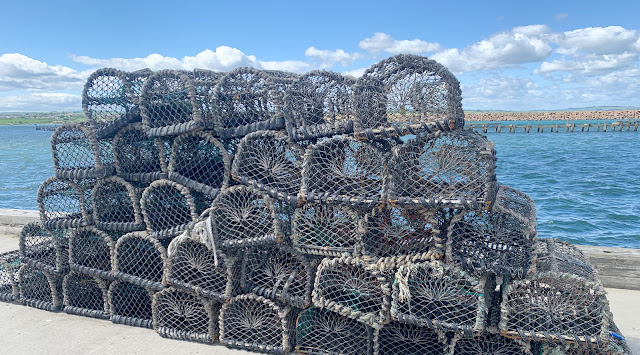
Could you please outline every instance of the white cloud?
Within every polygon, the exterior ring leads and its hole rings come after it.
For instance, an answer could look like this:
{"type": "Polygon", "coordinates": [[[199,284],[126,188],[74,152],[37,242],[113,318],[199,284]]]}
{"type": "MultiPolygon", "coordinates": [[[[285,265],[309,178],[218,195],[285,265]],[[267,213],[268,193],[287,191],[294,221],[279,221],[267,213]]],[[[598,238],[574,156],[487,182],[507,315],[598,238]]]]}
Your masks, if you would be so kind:
{"type": "Polygon", "coordinates": [[[4,91],[20,89],[39,90],[76,90],[81,89],[89,74],[77,71],[71,68],[59,65],[50,66],[45,62],[39,61],[18,53],[6,53],[0,56],[0,91],[4,91]]]}
{"type": "Polygon", "coordinates": [[[355,78],[358,78],[364,74],[364,72],[369,68],[364,67],[362,68],[360,68],[344,72],[342,74],[347,76],[351,76],[355,78]]]}
{"type": "Polygon", "coordinates": [[[556,21],[561,21],[569,16],[569,14],[567,13],[559,13],[554,16],[554,17],[556,21]]]}
{"type": "Polygon", "coordinates": [[[79,111],[81,108],[81,96],[72,94],[62,93],[34,93],[32,94],[0,97],[0,111],[79,111]]]}
{"type": "Polygon", "coordinates": [[[441,49],[441,46],[437,43],[428,42],[419,39],[407,40],[398,40],[394,39],[388,34],[380,32],[375,32],[372,37],[363,39],[359,43],[359,47],[371,54],[376,55],[382,52],[386,52],[393,55],[402,53],[407,54],[420,54],[437,51],[441,49]]]}
{"type": "Polygon", "coordinates": [[[635,52],[640,51],[638,44],[640,33],[636,30],[628,30],[619,26],[610,26],[608,27],[589,27],[557,34],[553,36],[553,40],[558,46],[557,52],[561,54],[567,54],[572,55],[577,53],[604,54],[619,54],[627,52],[635,52]]]}
{"type": "Polygon", "coordinates": [[[306,49],[305,56],[312,58],[320,62],[319,68],[324,69],[329,69],[339,62],[342,66],[346,67],[350,66],[355,60],[359,58],[359,54],[355,53],[348,53],[341,49],[335,51],[325,50],[320,50],[312,46],[306,49]]]}
{"type": "Polygon", "coordinates": [[[550,62],[543,62],[540,66],[540,68],[535,70],[533,74],[544,74],[554,72],[576,72],[585,75],[595,75],[620,70],[626,68],[633,67],[636,63],[638,59],[638,55],[634,53],[625,53],[621,54],[614,54],[597,56],[593,55],[588,56],[581,61],[575,60],[554,60],[550,62]]]}

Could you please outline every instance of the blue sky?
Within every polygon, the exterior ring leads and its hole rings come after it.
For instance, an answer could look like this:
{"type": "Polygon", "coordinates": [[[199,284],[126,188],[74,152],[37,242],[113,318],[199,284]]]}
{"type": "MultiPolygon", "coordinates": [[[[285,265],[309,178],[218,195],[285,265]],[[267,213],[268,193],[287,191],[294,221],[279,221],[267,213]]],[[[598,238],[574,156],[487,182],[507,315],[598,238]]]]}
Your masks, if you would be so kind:
{"type": "Polygon", "coordinates": [[[427,56],[447,66],[461,81],[464,108],[516,110],[553,109],[599,105],[640,106],[640,2],[636,1],[439,1],[328,1],[316,2],[294,1],[86,1],[20,1],[3,4],[0,14],[0,111],[80,110],[82,86],[90,73],[99,67],[116,67],[124,70],[176,68],[185,69],[202,68],[225,71],[241,66],[304,72],[315,69],[326,69],[357,76],[373,63],[397,53],[412,53],[427,56]]]}

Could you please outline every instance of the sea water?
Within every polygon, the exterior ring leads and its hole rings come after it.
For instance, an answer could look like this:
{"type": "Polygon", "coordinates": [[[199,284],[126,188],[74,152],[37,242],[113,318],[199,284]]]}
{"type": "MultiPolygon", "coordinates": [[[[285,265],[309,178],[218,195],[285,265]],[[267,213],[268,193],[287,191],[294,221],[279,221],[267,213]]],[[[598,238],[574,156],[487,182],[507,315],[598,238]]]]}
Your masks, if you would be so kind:
{"type": "MultiPolygon", "coordinates": [[[[558,238],[577,244],[583,244],[640,248],[640,132],[614,132],[506,133],[487,133],[487,137],[494,142],[498,157],[497,166],[497,182],[520,190],[528,194],[535,202],[537,209],[539,237],[558,238]]],[[[0,208],[37,209],[36,197],[38,188],[43,181],[54,174],[49,142],[52,132],[36,131],[34,126],[0,126],[0,208]]]]}

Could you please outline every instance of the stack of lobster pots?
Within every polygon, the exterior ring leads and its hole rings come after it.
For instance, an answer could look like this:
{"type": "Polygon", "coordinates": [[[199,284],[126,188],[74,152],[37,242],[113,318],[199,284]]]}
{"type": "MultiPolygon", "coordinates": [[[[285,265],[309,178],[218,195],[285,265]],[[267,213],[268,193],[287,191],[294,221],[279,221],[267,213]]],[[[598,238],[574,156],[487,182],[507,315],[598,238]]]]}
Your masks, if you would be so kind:
{"type": "Polygon", "coordinates": [[[459,81],[443,66],[424,57],[400,54],[373,65],[358,80],[325,70],[299,74],[243,68],[227,72],[166,70],[127,72],[101,68],[89,77],[82,96],[87,122],[64,124],[54,132],[51,142],[55,175],[44,182],[37,193],[41,222],[26,225],[20,237],[20,251],[1,255],[0,296],[5,301],[154,329],[160,336],[270,353],[421,354],[630,354],[612,319],[604,290],[587,258],[574,246],[558,240],[537,238],[535,204],[525,193],[497,183],[495,147],[486,137],[465,129],[459,81]]]}

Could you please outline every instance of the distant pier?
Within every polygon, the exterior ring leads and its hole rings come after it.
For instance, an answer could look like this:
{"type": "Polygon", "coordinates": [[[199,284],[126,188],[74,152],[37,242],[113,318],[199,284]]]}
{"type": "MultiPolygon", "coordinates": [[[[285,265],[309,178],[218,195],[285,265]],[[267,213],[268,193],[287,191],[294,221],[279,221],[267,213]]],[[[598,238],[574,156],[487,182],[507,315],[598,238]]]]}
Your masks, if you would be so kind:
{"type": "Polygon", "coordinates": [[[36,125],[35,127],[36,131],[54,131],[61,125],[57,124],[50,124],[48,125],[36,125]]]}
{"type": "Polygon", "coordinates": [[[637,132],[640,125],[640,120],[622,120],[618,121],[593,123],[574,123],[568,122],[564,124],[551,124],[547,123],[533,124],[506,124],[498,122],[478,123],[467,122],[465,126],[469,129],[484,133],[492,132],[499,133],[519,133],[568,132],[581,132],[600,131],[604,132],[611,131],[616,131],[620,132],[625,131],[633,131],[637,132]]]}

